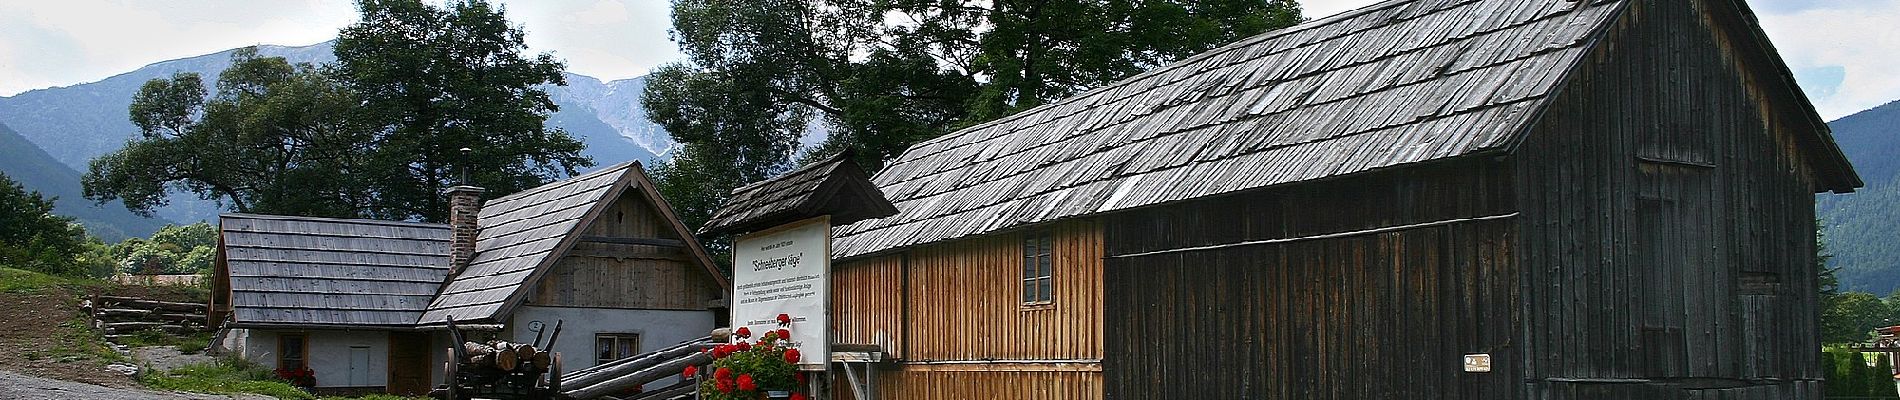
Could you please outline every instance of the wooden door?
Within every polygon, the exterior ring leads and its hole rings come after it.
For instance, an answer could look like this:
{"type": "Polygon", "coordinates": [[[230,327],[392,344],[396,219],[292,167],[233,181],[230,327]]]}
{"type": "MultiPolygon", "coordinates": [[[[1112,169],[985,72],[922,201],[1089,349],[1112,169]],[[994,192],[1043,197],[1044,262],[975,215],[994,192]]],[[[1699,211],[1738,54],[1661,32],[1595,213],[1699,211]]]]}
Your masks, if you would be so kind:
{"type": "Polygon", "coordinates": [[[389,351],[389,377],[387,387],[388,393],[405,396],[423,396],[430,390],[431,379],[430,366],[430,336],[422,333],[398,333],[392,332],[390,336],[389,351]]]}

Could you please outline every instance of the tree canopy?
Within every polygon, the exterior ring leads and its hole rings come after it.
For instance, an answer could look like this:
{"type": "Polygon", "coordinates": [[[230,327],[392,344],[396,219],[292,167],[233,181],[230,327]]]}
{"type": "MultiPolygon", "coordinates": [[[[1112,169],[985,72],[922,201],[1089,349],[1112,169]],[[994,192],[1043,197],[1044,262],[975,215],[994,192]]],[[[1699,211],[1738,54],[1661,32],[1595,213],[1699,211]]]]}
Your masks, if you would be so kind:
{"type": "Polygon", "coordinates": [[[123,198],[129,209],[149,215],[153,208],[165,205],[167,192],[186,191],[241,212],[337,217],[444,220],[447,206],[440,190],[463,182],[505,194],[538,185],[593,163],[581,154],[582,143],[543,124],[555,106],[539,85],[563,83],[560,63],[550,55],[524,56],[523,31],[507,23],[502,11],[481,0],[456,2],[440,8],[414,0],[362,0],[357,4],[363,19],[341,31],[335,50],[338,62],[326,65],[292,65],[279,58],[259,58],[253,50],[240,50],[209,92],[195,73],[146,82],[127,111],[142,134],[121,150],[94,159],[83,181],[87,197],[102,202],[123,198]],[[468,170],[467,182],[456,171],[468,170]]]}
{"type": "Polygon", "coordinates": [[[650,77],[643,98],[650,119],[667,129],[679,144],[671,164],[658,170],[659,187],[692,226],[702,224],[731,188],[781,172],[791,163],[802,135],[818,126],[829,134],[812,155],[826,155],[852,147],[865,167],[876,169],[914,143],[1078,93],[1252,35],[1299,22],[1299,5],[1293,0],[1231,0],[1209,1],[1125,0],[996,1],[984,2],[905,0],[893,1],[673,0],[674,38],[690,60],[660,68],[650,77]]]}
{"type": "Polygon", "coordinates": [[[5,174],[0,174],[0,266],[14,267],[53,274],[70,275],[81,273],[71,260],[85,249],[86,237],[84,231],[70,218],[53,214],[53,199],[43,197],[37,192],[28,191],[5,174]]]}

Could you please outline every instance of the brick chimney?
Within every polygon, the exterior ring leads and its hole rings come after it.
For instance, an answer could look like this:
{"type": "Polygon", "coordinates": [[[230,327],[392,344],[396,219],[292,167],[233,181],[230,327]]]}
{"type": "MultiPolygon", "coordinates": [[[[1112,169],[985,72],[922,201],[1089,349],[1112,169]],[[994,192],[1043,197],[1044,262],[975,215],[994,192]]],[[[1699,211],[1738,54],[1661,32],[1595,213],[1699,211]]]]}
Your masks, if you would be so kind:
{"type": "Polygon", "coordinates": [[[448,223],[451,229],[450,260],[451,275],[461,272],[472,260],[475,253],[477,236],[479,232],[478,216],[481,208],[481,196],[486,190],[479,187],[462,185],[446,189],[449,205],[448,223]]]}

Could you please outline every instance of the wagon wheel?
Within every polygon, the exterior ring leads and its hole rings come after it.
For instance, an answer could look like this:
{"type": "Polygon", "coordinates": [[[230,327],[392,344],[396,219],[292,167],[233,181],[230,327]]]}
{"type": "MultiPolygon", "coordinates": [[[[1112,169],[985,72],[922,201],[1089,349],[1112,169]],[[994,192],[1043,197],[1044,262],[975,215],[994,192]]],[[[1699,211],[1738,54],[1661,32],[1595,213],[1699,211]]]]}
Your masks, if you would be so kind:
{"type": "Polygon", "coordinates": [[[446,389],[446,394],[445,398],[448,400],[460,400],[462,399],[458,394],[460,383],[457,374],[459,371],[459,360],[455,359],[455,348],[449,349],[449,360],[444,362],[444,378],[446,389]]]}
{"type": "Polygon", "coordinates": [[[561,354],[557,352],[552,354],[551,361],[548,371],[548,390],[557,397],[561,392],[561,376],[562,372],[561,363],[561,354]]]}

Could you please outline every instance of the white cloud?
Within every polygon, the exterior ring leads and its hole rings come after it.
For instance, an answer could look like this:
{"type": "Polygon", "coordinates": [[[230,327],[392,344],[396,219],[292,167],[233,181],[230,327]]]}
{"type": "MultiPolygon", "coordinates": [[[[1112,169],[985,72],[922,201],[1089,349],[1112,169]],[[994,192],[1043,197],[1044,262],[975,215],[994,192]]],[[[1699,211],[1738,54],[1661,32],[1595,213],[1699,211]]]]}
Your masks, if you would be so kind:
{"type": "Polygon", "coordinates": [[[329,39],[340,28],[355,19],[354,7],[348,1],[268,1],[216,0],[167,2],[115,1],[0,2],[0,51],[0,89],[0,95],[10,95],[29,89],[94,81],[157,61],[199,55],[252,44],[306,45],[329,39]]]}
{"type": "MultiPolygon", "coordinates": [[[[1765,30],[1790,68],[1799,71],[1839,67],[1841,72],[1838,88],[1812,87],[1807,90],[1823,118],[1833,119],[1900,99],[1900,31],[1893,28],[1900,23],[1900,0],[1866,0],[1820,6],[1774,14],[1764,12],[1760,17],[1765,30]],[[1833,94],[1818,98],[1831,90],[1833,94]]],[[[1834,82],[1803,82],[1804,86],[1825,85],[1834,82]]]]}

